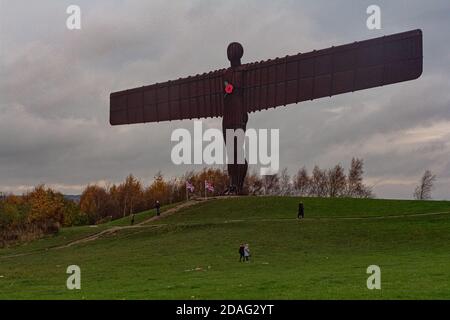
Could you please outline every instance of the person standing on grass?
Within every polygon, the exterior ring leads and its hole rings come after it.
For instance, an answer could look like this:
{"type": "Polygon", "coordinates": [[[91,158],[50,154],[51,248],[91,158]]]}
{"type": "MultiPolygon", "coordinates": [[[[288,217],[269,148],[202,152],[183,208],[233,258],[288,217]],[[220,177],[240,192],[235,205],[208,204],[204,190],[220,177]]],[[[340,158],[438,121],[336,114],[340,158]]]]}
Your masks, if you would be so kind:
{"type": "Polygon", "coordinates": [[[160,202],[157,200],[155,205],[156,211],[157,216],[160,216],[160,202]]]}
{"type": "Polygon", "coordinates": [[[133,212],[131,215],[131,225],[134,225],[135,219],[135,215],[133,212]]]}
{"type": "Polygon", "coordinates": [[[249,261],[249,258],[251,254],[250,253],[249,245],[247,244],[245,244],[244,249],[244,253],[245,261],[249,261]]]}
{"type": "Polygon", "coordinates": [[[301,219],[299,218],[303,219],[304,217],[304,207],[303,202],[301,202],[299,203],[298,212],[298,219],[301,219]]]}
{"type": "Polygon", "coordinates": [[[239,248],[239,253],[240,255],[239,262],[245,261],[244,245],[243,243],[242,243],[239,248]]]}

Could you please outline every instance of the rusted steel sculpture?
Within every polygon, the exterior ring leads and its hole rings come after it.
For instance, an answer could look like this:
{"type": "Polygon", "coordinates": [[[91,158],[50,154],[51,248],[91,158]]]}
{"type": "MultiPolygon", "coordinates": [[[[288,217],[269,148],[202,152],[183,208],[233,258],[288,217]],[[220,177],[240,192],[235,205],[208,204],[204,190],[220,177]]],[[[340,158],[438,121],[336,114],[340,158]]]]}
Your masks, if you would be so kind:
{"type": "MultiPolygon", "coordinates": [[[[406,32],[305,53],[253,63],[241,64],[244,48],[238,43],[232,43],[228,46],[227,54],[231,67],[175,80],[112,93],[110,97],[110,124],[115,125],[214,117],[223,117],[223,132],[227,129],[246,129],[248,113],[304,101],[416,79],[422,74],[422,30],[413,30],[406,32]]],[[[230,189],[237,193],[241,192],[248,164],[239,164],[235,162],[227,165],[230,178],[230,189]]],[[[242,148],[235,145],[235,157],[237,148],[242,148]]]]}

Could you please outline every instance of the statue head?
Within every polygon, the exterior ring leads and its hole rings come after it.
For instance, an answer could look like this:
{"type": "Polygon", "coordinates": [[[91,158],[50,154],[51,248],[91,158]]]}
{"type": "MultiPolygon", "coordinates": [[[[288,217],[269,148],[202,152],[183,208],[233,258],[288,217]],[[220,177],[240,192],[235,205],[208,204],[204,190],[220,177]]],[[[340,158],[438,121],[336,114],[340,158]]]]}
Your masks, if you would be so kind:
{"type": "Polygon", "coordinates": [[[230,62],[232,67],[241,65],[241,59],[243,55],[244,51],[244,50],[241,44],[237,42],[233,42],[228,45],[227,51],[227,55],[228,59],[230,62]]]}

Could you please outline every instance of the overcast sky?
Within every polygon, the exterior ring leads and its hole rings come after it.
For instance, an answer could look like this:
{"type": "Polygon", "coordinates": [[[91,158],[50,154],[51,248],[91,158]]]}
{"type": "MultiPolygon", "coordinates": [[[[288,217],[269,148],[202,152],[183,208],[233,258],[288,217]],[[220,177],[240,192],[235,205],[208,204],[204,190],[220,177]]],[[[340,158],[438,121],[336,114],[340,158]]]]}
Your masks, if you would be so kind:
{"type": "MultiPolygon", "coordinates": [[[[88,183],[109,181],[120,182],[131,172],[147,184],[159,170],[168,177],[180,174],[191,167],[173,165],[170,159],[172,130],[179,127],[194,128],[191,120],[115,127],[109,126],[109,92],[173,79],[229,66],[225,50],[229,42],[238,41],[244,45],[243,63],[317,49],[419,28],[424,31],[424,71],[422,77],[414,81],[292,105],[251,115],[248,128],[280,128],[280,167],[287,167],[293,175],[303,164],[311,171],[315,164],[325,168],[341,162],[347,168],[352,156],[365,159],[366,181],[380,198],[411,198],[416,183],[426,169],[432,170],[438,178],[433,195],[435,199],[450,199],[450,18],[450,1],[394,0],[288,1],[102,1],[60,0],[46,1],[0,0],[0,191],[20,193],[39,183],[44,183],[66,193],[77,194],[88,183]],[[69,31],[66,27],[66,8],[71,4],[80,5],[82,14],[82,30],[69,31]],[[381,7],[382,30],[368,30],[366,26],[366,8],[374,3],[381,7]]],[[[214,119],[205,121],[206,126],[220,128],[221,120],[214,119]]]]}

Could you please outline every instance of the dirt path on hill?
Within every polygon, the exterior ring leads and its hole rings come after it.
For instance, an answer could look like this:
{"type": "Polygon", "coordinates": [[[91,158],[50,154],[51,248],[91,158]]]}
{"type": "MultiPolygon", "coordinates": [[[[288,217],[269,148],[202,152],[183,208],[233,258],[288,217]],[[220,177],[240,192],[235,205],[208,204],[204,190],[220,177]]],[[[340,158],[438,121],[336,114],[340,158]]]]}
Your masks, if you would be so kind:
{"type": "Polygon", "coordinates": [[[421,213],[401,214],[394,215],[376,216],[358,216],[350,217],[352,216],[344,217],[309,217],[301,219],[295,218],[274,218],[252,219],[246,219],[232,220],[224,221],[229,223],[234,222],[240,222],[263,221],[293,221],[297,220],[302,221],[302,220],[309,221],[324,221],[347,220],[375,220],[390,219],[409,218],[420,217],[441,215],[450,214],[450,211],[446,211],[444,212],[421,213]]]}
{"type": "Polygon", "coordinates": [[[150,227],[156,228],[160,226],[158,225],[143,226],[146,224],[153,221],[156,221],[176,213],[182,209],[187,208],[194,205],[207,200],[190,200],[172,208],[162,212],[160,216],[154,216],[144,220],[134,225],[124,226],[115,226],[89,236],[73,241],[61,246],[54,247],[51,249],[60,249],[65,248],[84,243],[96,240],[101,237],[107,235],[114,234],[121,230],[130,229],[135,229],[145,227],[147,228],[150,227]]]}
{"type": "Polygon", "coordinates": [[[388,219],[411,218],[420,217],[441,215],[450,214],[450,211],[446,212],[424,213],[410,214],[406,214],[385,216],[345,217],[336,217],[332,218],[326,217],[318,217],[298,219],[298,218],[262,218],[239,219],[235,219],[213,222],[199,222],[168,224],[167,223],[155,225],[159,227],[171,225],[178,226],[195,226],[207,224],[211,225],[215,225],[237,223],[260,222],[275,222],[310,221],[326,221],[349,220],[377,220],[388,219]]]}

